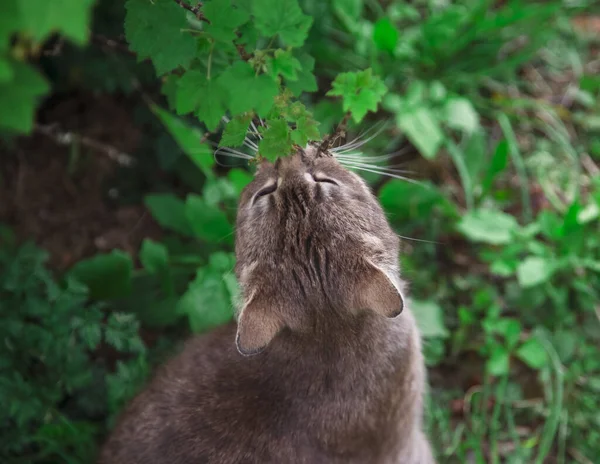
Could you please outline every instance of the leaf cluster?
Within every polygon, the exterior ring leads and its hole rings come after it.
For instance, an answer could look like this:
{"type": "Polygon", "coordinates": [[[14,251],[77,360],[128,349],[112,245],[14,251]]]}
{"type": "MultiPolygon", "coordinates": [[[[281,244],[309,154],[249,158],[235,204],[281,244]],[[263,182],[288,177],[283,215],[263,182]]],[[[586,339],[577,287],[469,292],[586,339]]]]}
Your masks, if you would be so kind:
{"type": "Polygon", "coordinates": [[[0,433],[2,437],[0,452],[4,463],[20,457],[30,462],[46,462],[58,459],[67,454],[81,462],[92,459],[95,451],[95,440],[101,430],[96,423],[78,419],[86,416],[90,417],[110,413],[106,392],[106,379],[110,377],[108,369],[97,362],[96,354],[104,346],[109,346],[118,352],[134,358],[144,366],[145,360],[145,347],[139,337],[137,320],[131,314],[113,313],[106,315],[101,304],[89,302],[89,289],[75,278],[68,278],[63,282],[57,281],[44,264],[48,254],[30,243],[15,248],[10,232],[4,228],[0,259],[0,317],[2,321],[0,332],[5,348],[0,357],[0,433]]]}

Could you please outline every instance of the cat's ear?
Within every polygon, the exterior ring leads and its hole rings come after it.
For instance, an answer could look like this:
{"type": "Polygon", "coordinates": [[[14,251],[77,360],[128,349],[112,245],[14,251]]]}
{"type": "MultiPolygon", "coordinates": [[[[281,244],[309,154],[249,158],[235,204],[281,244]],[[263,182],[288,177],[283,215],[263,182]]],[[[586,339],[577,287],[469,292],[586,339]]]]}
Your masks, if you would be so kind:
{"type": "Polygon", "coordinates": [[[355,302],[356,309],[370,309],[382,315],[392,318],[398,316],[402,311],[404,307],[404,300],[399,287],[394,281],[394,276],[389,275],[382,269],[370,263],[356,289],[355,302]]]}
{"type": "Polygon", "coordinates": [[[259,296],[254,296],[245,304],[238,317],[238,325],[236,337],[236,345],[239,352],[245,356],[250,356],[262,352],[276,335],[283,329],[284,325],[277,313],[275,313],[268,302],[259,296]]]}

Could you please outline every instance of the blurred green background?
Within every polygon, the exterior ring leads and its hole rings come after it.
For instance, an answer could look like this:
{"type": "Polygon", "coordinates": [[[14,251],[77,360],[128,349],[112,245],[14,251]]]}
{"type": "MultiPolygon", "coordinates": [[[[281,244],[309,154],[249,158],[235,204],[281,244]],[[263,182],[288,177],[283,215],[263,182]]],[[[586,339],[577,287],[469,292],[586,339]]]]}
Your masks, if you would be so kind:
{"type": "Polygon", "coordinates": [[[286,128],[270,149],[332,131],[350,108],[349,138],[367,142],[349,151],[346,161],[370,182],[403,242],[403,277],[410,282],[413,308],[423,334],[430,386],[425,420],[440,463],[600,463],[600,5],[595,0],[425,0],[403,1],[364,0],[279,0],[289,24],[280,25],[269,0],[187,2],[184,9],[175,0],[60,0],[4,0],[0,6],[0,461],[4,463],[89,463],[123,405],[139,390],[153,369],[190,333],[206,331],[231,319],[238,290],[232,271],[235,209],[239,193],[252,177],[253,163],[223,152],[213,155],[222,132],[221,115],[239,113],[225,132],[234,139],[249,126],[244,112],[272,102],[286,128]],[[359,81],[357,93],[326,95],[336,78],[359,81]],[[257,71],[243,84],[231,70],[247,61],[257,71]],[[212,88],[211,74],[229,77],[228,98],[212,88]],[[196,71],[204,86],[187,85],[196,71]],[[245,98],[248,108],[234,107],[245,98]]]}

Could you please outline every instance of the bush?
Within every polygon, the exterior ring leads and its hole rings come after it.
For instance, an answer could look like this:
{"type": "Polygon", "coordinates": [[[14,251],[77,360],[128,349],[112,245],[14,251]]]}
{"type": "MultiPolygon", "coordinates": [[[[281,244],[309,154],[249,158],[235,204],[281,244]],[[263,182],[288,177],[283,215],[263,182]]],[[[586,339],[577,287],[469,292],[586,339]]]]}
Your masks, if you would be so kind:
{"type": "Polygon", "coordinates": [[[0,453],[4,462],[17,458],[29,462],[49,462],[53,460],[88,461],[92,458],[99,427],[83,418],[97,417],[116,412],[108,407],[108,395],[120,394],[118,390],[111,391],[111,385],[123,381],[123,371],[112,375],[100,356],[101,352],[111,348],[134,356],[137,367],[145,368],[145,348],[137,332],[138,324],[131,314],[111,313],[106,320],[101,304],[88,302],[88,289],[72,278],[63,283],[55,281],[44,264],[48,254],[29,243],[13,249],[14,243],[7,231],[0,256],[0,316],[2,320],[0,335],[5,348],[0,359],[0,403],[1,409],[0,432],[3,438],[0,453]]]}

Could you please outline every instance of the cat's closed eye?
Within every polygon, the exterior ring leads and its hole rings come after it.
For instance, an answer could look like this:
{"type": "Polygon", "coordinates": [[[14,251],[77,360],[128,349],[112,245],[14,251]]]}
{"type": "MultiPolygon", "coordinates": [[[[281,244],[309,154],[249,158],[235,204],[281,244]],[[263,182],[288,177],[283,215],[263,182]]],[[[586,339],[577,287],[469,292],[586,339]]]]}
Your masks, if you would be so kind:
{"type": "Polygon", "coordinates": [[[266,196],[276,191],[277,187],[277,183],[273,183],[264,187],[257,192],[254,196],[252,200],[252,204],[253,204],[259,199],[262,197],[266,196]]]}
{"type": "Polygon", "coordinates": [[[313,177],[314,181],[320,183],[327,183],[332,184],[339,187],[339,182],[329,177],[327,177],[321,174],[314,174],[313,177]]]}

